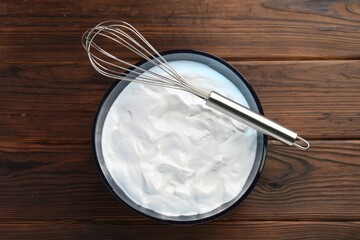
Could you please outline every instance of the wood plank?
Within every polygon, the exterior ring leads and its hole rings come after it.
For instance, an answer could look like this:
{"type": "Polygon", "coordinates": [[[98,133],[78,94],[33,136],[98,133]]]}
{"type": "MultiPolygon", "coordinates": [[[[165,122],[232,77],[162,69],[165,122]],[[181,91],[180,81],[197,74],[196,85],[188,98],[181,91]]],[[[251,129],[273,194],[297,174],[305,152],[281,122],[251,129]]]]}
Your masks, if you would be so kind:
{"type": "Polygon", "coordinates": [[[280,240],[305,239],[344,239],[349,240],[358,238],[360,234],[360,222],[312,222],[306,221],[298,222],[294,221],[290,222],[258,221],[254,222],[244,221],[231,222],[223,221],[218,221],[208,224],[183,227],[177,226],[172,226],[150,222],[145,224],[141,223],[126,222],[92,221],[60,221],[58,222],[44,222],[4,223],[0,224],[0,231],[4,239],[23,239],[32,236],[39,240],[44,239],[149,239],[154,239],[158,240],[163,239],[216,239],[276,239],[280,240]]]}
{"type": "Polygon", "coordinates": [[[114,17],[120,14],[140,20],[153,21],[153,18],[165,18],[166,23],[171,23],[176,18],[184,18],[194,21],[198,19],[240,19],[245,16],[260,19],[269,19],[273,18],[280,19],[286,18],[292,20],[297,20],[307,14],[313,18],[331,22],[335,20],[340,21],[355,21],[360,20],[359,11],[359,0],[346,1],[336,0],[324,2],[312,1],[291,0],[286,2],[279,0],[244,0],[240,3],[235,0],[230,0],[225,2],[213,0],[188,0],[182,1],[158,0],[156,5],[152,2],[131,0],[125,2],[113,0],[107,0],[105,3],[94,0],[80,0],[75,2],[68,0],[54,0],[50,2],[45,0],[37,0],[35,5],[32,1],[12,0],[4,0],[0,6],[0,16],[21,17],[44,17],[48,18],[59,17],[71,17],[94,18],[95,16],[102,17],[114,17]]]}
{"type": "MultiPolygon", "coordinates": [[[[83,142],[89,142],[91,138],[92,122],[97,108],[106,90],[113,82],[101,76],[88,64],[4,64],[0,66],[0,134],[3,140],[18,139],[35,143],[43,141],[66,142],[78,141],[83,142]]],[[[266,116],[310,139],[360,139],[360,61],[322,61],[278,62],[232,62],[236,68],[244,74],[253,86],[263,105],[266,116]]]]}
{"type": "MultiPolygon", "coordinates": [[[[144,220],[145,218],[135,213],[116,200],[101,181],[92,158],[90,145],[86,143],[70,142],[42,142],[36,143],[18,142],[2,140],[0,144],[0,222],[16,219],[30,220],[97,219],[127,221],[144,220]]],[[[311,141],[313,147],[306,153],[271,140],[269,147],[268,157],[262,177],[254,190],[242,204],[223,217],[222,220],[320,220],[343,221],[358,221],[360,217],[360,164],[358,160],[360,156],[360,141],[311,141]]]]}
{"type": "Polygon", "coordinates": [[[132,23],[161,51],[173,49],[194,49],[208,52],[232,60],[269,60],[342,59],[360,59],[360,27],[359,22],[360,18],[359,1],[306,1],[294,0],[284,3],[278,0],[250,0],[242,1],[240,5],[237,0],[225,1],[179,1],[175,3],[167,0],[157,1],[156,6],[151,2],[138,4],[138,1],[123,1],[109,0],[106,5],[95,1],[37,1],[36,5],[30,1],[4,1],[0,6],[0,31],[2,36],[0,40],[1,62],[53,62],[83,62],[87,61],[80,43],[82,33],[88,28],[104,20],[115,19],[122,19],[132,23]]]}

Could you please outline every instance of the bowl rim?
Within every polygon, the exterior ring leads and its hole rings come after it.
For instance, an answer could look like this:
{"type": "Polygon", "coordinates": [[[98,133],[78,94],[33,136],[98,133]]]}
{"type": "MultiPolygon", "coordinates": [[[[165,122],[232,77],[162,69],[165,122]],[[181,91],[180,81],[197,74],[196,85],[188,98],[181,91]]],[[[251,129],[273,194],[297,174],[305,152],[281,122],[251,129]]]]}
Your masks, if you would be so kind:
{"type": "MultiPolygon", "coordinates": [[[[260,163],[255,176],[252,182],[239,199],[221,211],[213,215],[199,219],[193,220],[177,221],[177,220],[157,218],[147,214],[135,208],[122,199],[114,190],[101,168],[97,153],[96,138],[96,129],[100,113],[107,99],[114,89],[121,81],[119,80],[115,80],[106,91],[96,111],[92,127],[92,151],[97,170],[106,186],[115,197],[118,200],[123,203],[123,204],[137,213],[158,222],[169,224],[185,225],[198,224],[211,221],[229,212],[243,202],[254,188],[260,177],[264,167],[266,159],[268,139],[267,135],[263,135],[263,145],[260,159],[260,163]]],[[[174,54],[194,54],[213,59],[223,65],[237,75],[239,79],[243,82],[248,89],[258,109],[260,115],[265,115],[259,99],[251,85],[241,73],[231,65],[221,58],[202,51],[183,49],[178,50],[172,50],[161,52],[160,55],[163,56],[174,54]]],[[[140,66],[148,61],[144,59],[133,65],[140,66]]],[[[129,71],[125,71],[126,74],[129,71]]]]}

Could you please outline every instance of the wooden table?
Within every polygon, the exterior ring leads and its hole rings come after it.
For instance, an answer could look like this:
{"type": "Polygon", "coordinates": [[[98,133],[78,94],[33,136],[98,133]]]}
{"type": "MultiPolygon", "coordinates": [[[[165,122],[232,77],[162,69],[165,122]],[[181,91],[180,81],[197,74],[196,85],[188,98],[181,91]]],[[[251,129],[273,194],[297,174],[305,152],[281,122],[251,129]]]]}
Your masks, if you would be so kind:
{"type": "Polygon", "coordinates": [[[80,1],[66,0],[41,1],[5,0],[0,3],[0,239],[303,239],[360,239],[360,1],[272,0],[221,1],[213,0],[152,1],[128,0],[80,1]],[[123,19],[135,25],[160,51],[174,49],[194,49],[211,53],[227,60],[245,75],[256,91],[268,117],[298,132],[312,143],[311,151],[303,152],[271,140],[264,172],[257,186],[243,203],[224,217],[206,224],[183,227],[160,224],[138,215],[116,200],[106,188],[97,171],[92,154],[91,135],[93,118],[100,101],[112,82],[97,74],[91,67],[81,44],[81,35],[88,28],[108,19],[123,19]]]}

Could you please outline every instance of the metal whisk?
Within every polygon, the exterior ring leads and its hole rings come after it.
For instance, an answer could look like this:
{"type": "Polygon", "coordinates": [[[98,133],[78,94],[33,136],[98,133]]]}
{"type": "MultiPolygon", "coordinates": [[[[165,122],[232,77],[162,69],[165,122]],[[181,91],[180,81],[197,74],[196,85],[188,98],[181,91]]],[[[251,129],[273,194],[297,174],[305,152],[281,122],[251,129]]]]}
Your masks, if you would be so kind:
{"type": "Polygon", "coordinates": [[[294,146],[302,150],[307,150],[310,146],[306,140],[300,137],[294,132],[274,122],[227,98],[213,91],[210,94],[197,88],[191,84],[173,69],[161,55],[133,26],[126,22],[113,20],[101,23],[94,27],[88,30],[83,34],[82,41],[83,46],[87,52],[90,61],[92,65],[98,72],[107,77],[121,80],[130,81],[170,88],[178,89],[189,92],[201,98],[206,101],[206,105],[263,133],[271,136],[290,146],[294,146]],[[105,46],[111,49],[119,45],[132,52],[161,69],[162,74],[157,73],[150,70],[144,69],[121,59],[117,57],[116,50],[106,51],[105,46]],[[298,145],[297,141],[303,143],[298,145]]]}

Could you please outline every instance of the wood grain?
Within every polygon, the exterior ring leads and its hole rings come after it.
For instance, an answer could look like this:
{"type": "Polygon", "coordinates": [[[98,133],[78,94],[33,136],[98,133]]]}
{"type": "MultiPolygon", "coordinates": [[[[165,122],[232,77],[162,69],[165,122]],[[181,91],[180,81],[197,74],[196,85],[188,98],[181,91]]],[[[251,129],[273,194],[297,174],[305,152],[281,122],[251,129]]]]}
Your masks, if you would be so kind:
{"type": "Polygon", "coordinates": [[[37,239],[67,239],[130,239],[152,239],[156,240],[167,239],[208,239],[212,240],[225,239],[275,239],[279,240],[312,239],[321,239],[338,240],[342,239],[346,240],[357,239],[360,234],[360,222],[315,222],[303,221],[299,223],[295,222],[276,221],[258,221],[254,222],[248,221],[230,222],[216,222],[209,224],[183,227],[177,226],[171,226],[154,223],[146,224],[139,222],[134,226],[122,222],[106,221],[91,221],[85,221],[75,222],[71,221],[23,223],[16,223],[0,224],[0,231],[5,239],[26,239],[30,236],[37,236],[37,239]]]}
{"type": "MultiPolygon", "coordinates": [[[[313,0],[228,0],[163,0],[153,1],[81,0],[77,1],[63,0],[43,1],[5,0],[0,3],[0,239],[282,239],[359,239],[360,233],[360,51],[360,0],[317,1],[313,0]],[[159,224],[135,213],[115,199],[106,188],[97,171],[92,154],[91,143],[92,122],[99,103],[112,82],[101,77],[91,68],[81,44],[81,35],[88,28],[108,19],[122,19],[135,25],[158,50],[193,49],[208,52],[231,62],[249,81],[257,93],[268,117],[294,130],[311,141],[312,147],[307,153],[270,141],[267,160],[262,177],[249,197],[239,206],[221,218],[206,224],[184,227],[159,224]]],[[[123,59],[137,61],[124,52],[123,59]]]]}
{"type": "MultiPolygon", "coordinates": [[[[0,184],[1,188],[0,203],[0,221],[7,219],[49,220],[64,219],[111,219],[125,221],[140,220],[145,218],[136,214],[115,199],[106,188],[96,171],[95,164],[92,159],[90,146],[86,144],[74,143],[39,143],[22,146],[14,146],[7,141],[2,141],[0,147],[1,172],[0,184]]],[[[329,220],[333,221],[346,220],[358,221],[360,217],[360,185],[360,164],[358,160],[360,156],[360,141],[311,141],[312,149],[308,152],[299,151],[272,141],[269,147],[268,157],[262,177],[252,193],[240,206],[226,215],[221,219],[230,221],[243,220],[329,220]]]]}
{"type": "Polygon", "coordinates": [[[241,5],[235,0],[230,0],[226,2],[210,0],[185,0],[181,1],[163,0],[158,0],[156,5],[149,1],[142,1],[142,2],[131,0],[125,2],[113,0],[108,0],[104,2],[93,0],[66,1],[56,0],[51,1],[37,0],[35,5],[32,1],[13,0],[11,1],[4,1],[0,7],[0,16],[13,17],[44,17],[48,18],[61,17],[81,17],[86,18],[105,17],[121,15],[132,17],[138,21],[145,22],[144,18],[150,22],[155,22],[161,19],[167,20],[161,23],[173,23],[177,18],[195,21],[197,19],[213,20],[214,19],[240,19],[245,16],[252,17],[258,19],[270,19],[271,16],[275,19],[283,19],[283,17],[293,20],[297,20],[304,15],[309,15],[316,20],[319,19],[329,22],[344,20],[345,21],[360,21],[358,0],[344,1],[336,0],[320,2],[314,1],[289,0],[285,2],[278,0],[242,0],[241,5]],[[45,5],[47,7],[45,12],[44,10],[45,5]]]}
{"type": "Polygon", "coordinates": [[[6,1],[0,5],[0,30],[2,37],[0,41],[1,61],[11,63],[23,62],[27,63],[36,62],[87,62],[85,55],[80,43],[82,33],[88,28],[102,21],[112,19],[122,19],[132,23],[161,51],[173,49],[194,49],[208,52],[232,60],[299,60],[322,59],[360,59],[360,23],[360,4],[359,0],[351,1],[334,0],[330,1],[310,1],[290,0],[285,4],[278,0],[247,0],[240,3],[236,0],[223,2],[206,0],[190,1],[178,1],[160,0],[155,6],[152,2],[124,1],[109,0],[104,3],[96,1],[38,1],[36,5],[29,1],[17,1],[6,1]]]}

